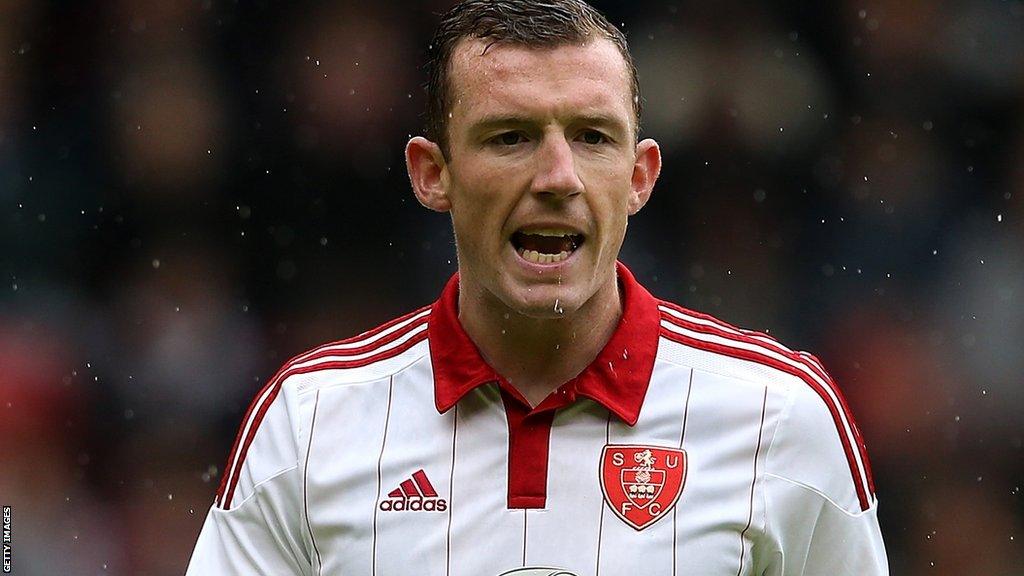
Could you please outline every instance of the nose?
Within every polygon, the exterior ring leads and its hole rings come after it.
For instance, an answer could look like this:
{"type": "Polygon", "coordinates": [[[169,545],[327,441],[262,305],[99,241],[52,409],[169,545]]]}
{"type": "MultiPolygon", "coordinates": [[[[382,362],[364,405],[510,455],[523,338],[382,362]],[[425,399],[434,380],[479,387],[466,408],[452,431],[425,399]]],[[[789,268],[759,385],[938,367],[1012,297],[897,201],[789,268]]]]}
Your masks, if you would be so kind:
{"type": "Polygon", "coordinates": [[[547,136],[542,146],[537,150],[536,169],[532,183],[532,192],[540,196],[561,199],[576,195],[583,191],[583,185],[576,171],[575,158],[570,144],[561,133],[557,135],[552,134],[547,136]]]}

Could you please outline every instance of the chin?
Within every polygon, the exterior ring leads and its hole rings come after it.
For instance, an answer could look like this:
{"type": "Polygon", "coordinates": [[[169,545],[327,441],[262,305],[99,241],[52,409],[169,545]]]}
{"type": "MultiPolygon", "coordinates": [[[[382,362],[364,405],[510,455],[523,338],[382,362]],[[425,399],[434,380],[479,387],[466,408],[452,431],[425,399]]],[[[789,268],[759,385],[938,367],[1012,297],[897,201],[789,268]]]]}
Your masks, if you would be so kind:
{"type": "Polygon", "coordinates": [[[538,319],[555,319],[562,318],[577,311],[582,304],[576,291],[564,286],[541,285],[517,286],[507,292],[507,298],[503,299],[507,306],[523,316],[538,319]]]}

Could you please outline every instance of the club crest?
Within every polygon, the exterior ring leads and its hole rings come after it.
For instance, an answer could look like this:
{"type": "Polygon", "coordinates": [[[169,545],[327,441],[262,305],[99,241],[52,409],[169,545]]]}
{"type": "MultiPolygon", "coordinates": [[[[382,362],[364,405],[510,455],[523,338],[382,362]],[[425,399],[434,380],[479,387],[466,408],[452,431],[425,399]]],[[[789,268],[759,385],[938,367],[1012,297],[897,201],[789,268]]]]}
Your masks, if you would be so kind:
{"type": "Polygon", "coordinates": [[[686,474],[686,452],[680,449],[633,445],[605,445],[601,461],[601,483],[606,501],[618,517],[637,530],[642,530],[655,522],[675,505],[682,491],[686,474]]]}

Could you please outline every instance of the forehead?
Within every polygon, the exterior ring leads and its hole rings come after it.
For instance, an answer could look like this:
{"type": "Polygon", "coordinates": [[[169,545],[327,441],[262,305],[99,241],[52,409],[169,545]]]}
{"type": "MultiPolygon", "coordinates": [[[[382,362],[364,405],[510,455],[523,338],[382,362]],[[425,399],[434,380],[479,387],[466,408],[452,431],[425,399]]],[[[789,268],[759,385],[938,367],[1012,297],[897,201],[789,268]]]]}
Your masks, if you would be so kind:
{"type": "Polygon", "coordinates": [[[538,48],[504,43],[491,44],[488,40],[466,39],[458,44],[452,54],[450,81],[453,99],[452,117],[471,121],[477,117],[496,113],[541,114],[545,115],[567,113],[574,111],[599,112],[624,116],[623,120],[632,126],[633,120],[631,81],[625,60],[615,45],[607,39],[599,38],[582,45],[574,44],[538,48]]]}

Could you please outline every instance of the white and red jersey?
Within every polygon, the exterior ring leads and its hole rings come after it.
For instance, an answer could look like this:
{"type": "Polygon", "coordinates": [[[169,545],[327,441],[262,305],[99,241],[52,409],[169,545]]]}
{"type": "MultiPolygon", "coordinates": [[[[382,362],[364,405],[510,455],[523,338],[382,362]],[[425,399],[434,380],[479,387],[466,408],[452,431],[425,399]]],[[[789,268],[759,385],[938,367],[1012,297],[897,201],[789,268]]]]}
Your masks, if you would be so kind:
{"type": "Polygon", "coordinates": [[[453,277],[436,303],[351,339],[323,346],[293,358],[259,391],[246,414],[189,565],[188,575],[240,574],[497,576],[501,574],[649,575],[876,575],[888,573],[869,466],[862,438],[835,384],[814,356],[789,350],[763,334],[742,330],[651,296],[620,263],[623,316],[613,336],[591,365],[532,409],[520,393],[485,363],[457,319],[458,279],[453,277]]]}

